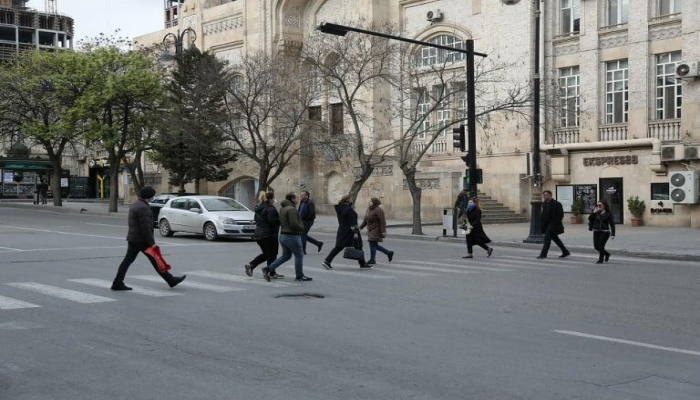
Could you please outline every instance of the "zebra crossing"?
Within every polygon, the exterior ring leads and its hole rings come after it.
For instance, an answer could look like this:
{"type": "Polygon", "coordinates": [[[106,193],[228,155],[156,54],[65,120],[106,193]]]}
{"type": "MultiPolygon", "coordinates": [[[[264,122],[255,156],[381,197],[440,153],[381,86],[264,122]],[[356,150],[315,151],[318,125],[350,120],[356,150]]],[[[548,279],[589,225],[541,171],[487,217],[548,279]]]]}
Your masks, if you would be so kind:
{"type": "MultiPolygon", "coordinates": [[[[354,264],[339,262],[334,264],[333,271],[310,265],[304,267],[306,271],[310,271],[321,283],[332,281],[334,278],[383,281],[392,282],[400,279],[423,278],[437,278],[447,276],[468,276],[478,274],[493,274],[590,268],[594,267],[592,258],[583,256],[560,260],[556,258],[544,260],[535,260],[531,253],[520,255],[500,255],[489,258],[482,257],[470,259],[441,258],[430,261],[403,260],[397,259],[390,263],[383,263],[372,269],[361,270],[354,264]]],[[[41,308],[55,299],[81,304],[95,304],[115,302],[124,296],[110,291],[111,280],[95,278],[74,278],[64,281],[72,288],[68,288],[37,282],[14,282],[0,283],[0,311],[41,308]],[[27,299],[11,297],[2,292],[3,288],[13,288],[14,292],[31,293],[33,297],[27,299]],[[73,289],[80,287],[103,289],[99,294],[73,289]],[[37,301],[37,295],[44,296],[47,301],[37,301]]],[[[186,271],[188,278],[178,289],[174,290],[164,287],[162,279],[155,275],[129,275],[128,281],[134,295],[158,298],[164,298],[188,295],[201,291],[215,293],[223,295],[246,291],[250,288],[263,289],[293,288],[302,286],[292,281],[276,280],[267,283],[259,276],[252,278],[237,274],[243,271],[236,271],[232,273],[204,270],[186,271]],[[134,280],[144,284],[133,284],[134,280]]],[[[621,260],[619,264],[634,264],[636,260],[621,260]]]]}

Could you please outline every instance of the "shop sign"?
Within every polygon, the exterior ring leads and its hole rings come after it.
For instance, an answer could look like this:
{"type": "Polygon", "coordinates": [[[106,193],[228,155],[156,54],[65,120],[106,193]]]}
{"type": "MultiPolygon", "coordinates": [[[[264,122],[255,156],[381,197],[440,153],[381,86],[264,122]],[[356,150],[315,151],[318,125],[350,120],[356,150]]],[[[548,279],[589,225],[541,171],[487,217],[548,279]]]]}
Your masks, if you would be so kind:
{"type": "Polygon", "coordinates": [[[616,193],[617,191],[615,187],[609,187],[606,191],[607,194],[611,194],[611,195],[616,193]]]}
{"type": "Polygon", "coordinates": [[[629,155],[625,156],[617,156],[595,157],[583,158],[583,166],[593,166],[616,165],[634,165],[638,164],[638,156],[634,155],[629,155]]]}
{"type": "Polygon", "coordinates": [[[89,167],[92,168],[108,168],[110,167],[109,160],[107,159],[90,159],[89,162],[89,167]]]}
{"type": "Polygon", "coordinates": [[[5,164],[3,168],[9,170],[46,170],[48,167],[48,165],[35,164],[19,163],[15,163],[13,164],[5,164]]]}

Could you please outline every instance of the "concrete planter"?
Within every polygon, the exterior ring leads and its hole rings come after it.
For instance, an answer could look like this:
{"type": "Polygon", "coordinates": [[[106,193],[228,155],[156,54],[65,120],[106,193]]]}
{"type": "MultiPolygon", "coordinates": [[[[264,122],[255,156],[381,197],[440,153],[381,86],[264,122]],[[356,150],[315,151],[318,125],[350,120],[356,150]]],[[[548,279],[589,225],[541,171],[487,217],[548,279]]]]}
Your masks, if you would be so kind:
{"type": "Polygon", "coordinates": [[[639,218],[633,217],[631,219],[631,226],[635,226],[637,227],[642,226],[644,225],[643,220],[643,218],[639,218]]]}
{"type": "Polygon", "coordinates": [[[582,222],[582,218],[579,214],[579,216],[572,215],[570,219],[571,224],[581,224],[582,222]]]}

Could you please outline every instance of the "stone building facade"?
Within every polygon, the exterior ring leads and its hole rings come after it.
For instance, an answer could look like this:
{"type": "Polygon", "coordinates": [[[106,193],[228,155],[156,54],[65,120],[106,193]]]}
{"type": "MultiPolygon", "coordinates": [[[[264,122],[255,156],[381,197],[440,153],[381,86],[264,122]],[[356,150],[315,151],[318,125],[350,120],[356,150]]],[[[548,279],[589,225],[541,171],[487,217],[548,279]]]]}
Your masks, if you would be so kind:
{"type": "MultiPolygon", "coordinates": [[[[698,3],[693,0],[670,0],[673,8],[667,11],[665,0],[555,0],[542,2],[542,54],[544,98],[542,136],[543,187],[567,195],[595,197],[619,186],[624,196],[637,195],[647,202],[647,224],[700,226],[700,207],[651,204],[651,183],[668,183],[670,172],[685,169],[682,162],[695,166],[697,161],[661,160],[661,148],[676,144],[690,145],[698,141],[698,111],[700,91],[697,80],[683,80],[679,90],[663,87],[664,92],[682,97],[682,104],[673,109],[662,105],[659,119],[655,106],[656,64],[700,59],[697,48],[688,45],[700,39],[698,3]],[[615,95],[611,90],[613,110],[606,114],[606,71],[610,67],[612,88],[623,87],[615,95]],[[620,4],[610,16],[611,3],[620,4]],[[562,84],[570,90],[561,96],[562,84]],[[667,108],[674,113],[672,119],[665,113],[667,108]]],[[[533,75],[534,1],[524,0],[515,5],[507,5],[501,0],[187,0],[177,4],[177,21],[166,21],[166,28],[135,38],[140,45],[159,44],[167,33],[192,28],[197,32],[196,46],[232,62],[247,52],[262,50],[274,56],[303,46],[320,22],[389,21],[398,25],[405,37],[454,43],[474,38],[476,50],[509,64],[509,77],[528,83],[533,75]],[[441,18],[431,21],[426,18],[428,11],[439,11],[441,18]]],[[[497,113],[480,123],[477,130],[478,163],[485,177],[479,189],[517,213],[528,213],[532,196],[531,161],[533,144],[529,120],[497,113]]],[[[465,167],[448,134],[434,142],[419,166],[418,181],[423,190],[423,220],[439,221],[443,207],[450,207],[462,185],[465,167]]],[[[354,178],[352,168],[317,156],[311,160],[300,159],[272,184],[276,191],[310,189],[321,209],[329,213],[338,198],[349,190],[354,178]]],[[[411,199],[396,161],[391,155],[366,184],[357,201],[362,204],[370,197],[382,198],[389,218],[409,219],[411,214],[411,199]]],[[[231,196],[250,204],[257,190],[256,171],[238,163],[228,182],[204,183],[203,192],[231,196]]],[[[430,117],[433,126],[457,115],[460,101],[454,101],[430,117]]],[[[398,128],[392,121],[378,121],[370,134],[377,141],[388,132],[397,135],[398,128]]],[[[330,96],[320,104],[322,120],[332,128],[335,104],[330,96]]],[[[167,176],[163,173],[160,190],[167,191],[167,176]]],[[[655,185],[656,198],[663,195],[663,187],[655,185]]],[[[627,210],[622,207],[622,221],[629,221],[627,210]]],[[[377,113],[375,120],[386,118],[377,113]]]]}

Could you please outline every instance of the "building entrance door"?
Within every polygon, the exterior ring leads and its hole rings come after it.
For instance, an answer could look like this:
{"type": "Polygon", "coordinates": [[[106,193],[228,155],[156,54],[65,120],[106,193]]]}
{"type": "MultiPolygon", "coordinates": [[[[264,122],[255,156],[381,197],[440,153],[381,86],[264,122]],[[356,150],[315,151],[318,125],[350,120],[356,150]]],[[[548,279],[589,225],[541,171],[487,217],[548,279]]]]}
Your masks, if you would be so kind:
{"type": "Polygon", "coordinates": [[[622,224],[623,222],[624,200],[623,189],[623,178],[601,178],[599,184],[600,199],[608,202],[611,211],[614,217],[614,222],[617,224],[622,224]]]}

